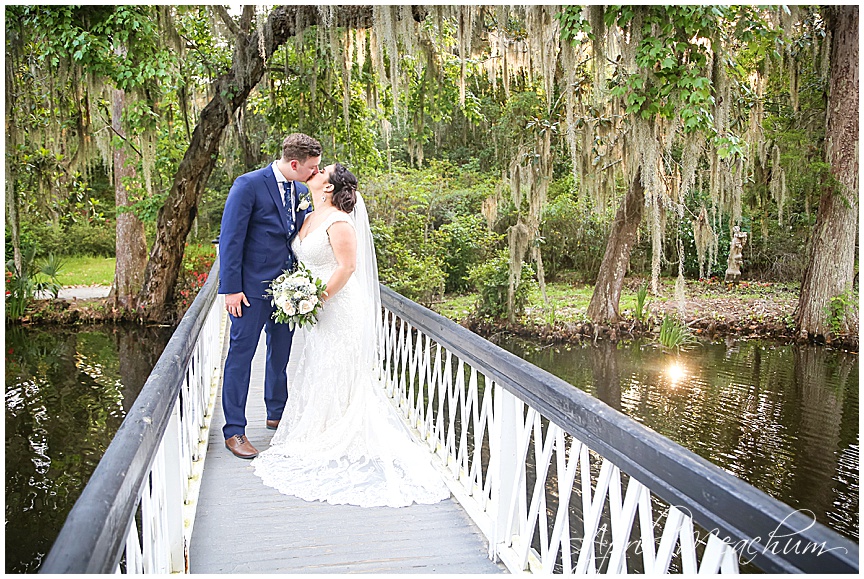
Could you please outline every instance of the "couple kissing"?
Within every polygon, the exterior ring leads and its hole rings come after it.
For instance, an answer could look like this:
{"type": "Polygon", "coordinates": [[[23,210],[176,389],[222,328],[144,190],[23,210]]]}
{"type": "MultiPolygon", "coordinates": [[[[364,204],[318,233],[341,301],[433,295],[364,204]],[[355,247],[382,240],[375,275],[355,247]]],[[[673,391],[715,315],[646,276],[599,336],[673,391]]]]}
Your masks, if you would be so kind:
{"type": "Polygon", "coordinates": [[[222,397],[225,447],[239,458],[254,459],[255,474],[267,485],[303,499],[364,506],[405,506],[415,503],[435,503],[450,495],[431,463],[428,451],[413,440],[378,381],[375,365],[377,358],[377,327],[381,311],[375,251],[365,204],[357,189],[357,178],[339,162],[321,168],[322,148],[317,139],[296,132],[284,139],[281,158],[266,167],[237,177],[229,192],[222,219],[219,240],[220,267],[219,286],[230,320],[230,344],[223,375],[222,397]],[[276,302],[267,293],[268,283],[300,266],[326,284],[315,325],[301,327],[277,321],[276,302]],[[267,428],[276,431],[268,449],[259,453],[246,436],[246,408],[252,361],[263,328],[267,344],[264,389],[267,428]]]}

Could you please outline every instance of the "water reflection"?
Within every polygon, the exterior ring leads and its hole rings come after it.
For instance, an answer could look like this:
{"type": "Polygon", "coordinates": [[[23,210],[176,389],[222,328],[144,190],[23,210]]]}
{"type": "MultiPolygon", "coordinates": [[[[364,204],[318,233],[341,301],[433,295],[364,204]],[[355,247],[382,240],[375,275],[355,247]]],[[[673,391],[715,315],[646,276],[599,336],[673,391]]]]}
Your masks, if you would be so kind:
{"type": "Polygon", "coordinates": [[[171,328],[146,328],[138,326],[110,326],[57,330],[6,326],[5,402],[6,531],[6,573],[31,573],[37,571],[73,505],[137,395],[171,334],[171,328]]]}
{"type": "Polygon", "coordinates": [[[648,343],[546,346],[506,337],[499,345],[593,395],[613,407],[793,507],[812,510],[818,521],[857,541],[859,532],[858,511],[859,494],[858,355],[821,348],[753,341],[698,345],[672,355],[648,343]]]}

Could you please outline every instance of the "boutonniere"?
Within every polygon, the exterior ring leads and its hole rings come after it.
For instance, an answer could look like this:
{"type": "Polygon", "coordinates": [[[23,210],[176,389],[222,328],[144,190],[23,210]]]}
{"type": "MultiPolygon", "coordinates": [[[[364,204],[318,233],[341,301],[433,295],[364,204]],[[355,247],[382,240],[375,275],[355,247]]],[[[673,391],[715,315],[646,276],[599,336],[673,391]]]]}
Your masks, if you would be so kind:
{"type": "Polygon", "coordinates": [[[309,192],[308,194],[308,190],[301,199],[297,209],[299,211],[305,211],[310,205],[309,192]]]}

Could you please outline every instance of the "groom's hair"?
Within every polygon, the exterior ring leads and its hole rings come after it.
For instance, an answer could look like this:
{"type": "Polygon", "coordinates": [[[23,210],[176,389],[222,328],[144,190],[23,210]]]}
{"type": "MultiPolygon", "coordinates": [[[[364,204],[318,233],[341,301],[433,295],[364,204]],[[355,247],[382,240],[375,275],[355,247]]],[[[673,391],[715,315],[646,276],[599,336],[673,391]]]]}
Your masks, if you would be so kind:
{"type": "Polygon", "coordinates": [[[334,186],[331,202],[335,207],[344,212],[349,213],[352,211],[357,200],[356,193],[357,183],[357,179],[347,168],[340,164],[336,163],[332,172],[329,177],[329,183],[334,186]]]}
{"type": "Polygon", "coordinates": [[[308,158],[320,156],[323,150],[319,141],[303,133],[295,133],[286,137],[282,146],[282,159],[287,162],[296,159],[301,163],[305,162],[308,158]]]}

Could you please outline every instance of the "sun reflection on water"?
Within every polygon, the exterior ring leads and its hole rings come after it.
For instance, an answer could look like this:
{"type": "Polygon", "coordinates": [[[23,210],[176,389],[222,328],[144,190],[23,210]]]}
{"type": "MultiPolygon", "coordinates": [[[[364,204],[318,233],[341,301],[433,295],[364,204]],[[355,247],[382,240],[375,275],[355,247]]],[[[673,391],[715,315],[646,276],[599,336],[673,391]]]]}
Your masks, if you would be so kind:
{"type": "Polygon", "coordinates": [[[677,385],[686,375],[686,371],[684,367],[677,361],[672,361],[667,367],[665,372],[672,385],[677,385]]]}

